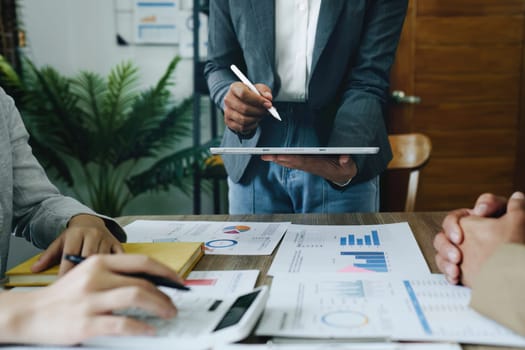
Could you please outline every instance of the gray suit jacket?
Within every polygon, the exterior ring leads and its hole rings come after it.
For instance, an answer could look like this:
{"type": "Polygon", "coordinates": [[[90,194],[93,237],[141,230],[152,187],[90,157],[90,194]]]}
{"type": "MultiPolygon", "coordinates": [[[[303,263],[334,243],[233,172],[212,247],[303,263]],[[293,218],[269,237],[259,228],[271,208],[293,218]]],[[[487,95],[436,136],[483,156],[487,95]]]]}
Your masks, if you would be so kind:
{"type": "MultiPolygon", "coordinates": [[[[82,205],[74,199],[60,195],[57,189],[49,181],[43,169],[32,154],[28,141],[28,134],[12,99],[0,88],[0,283],[4,276],[8,254],[9,240],[12,232],[27,239],[39,248],[45,248],[65,229],[70,217],[82,213],[95,214],[92,210],[82,205]]],[[[108,227],[119,240],[125,241],[125,233],[115,222],[106,217],[102,217],[108,227]]]]}
{"type": "MultiPolygon", "coordinates": [[[[312,62],[311,78],[308,90],[308,105],[314,115],[314,124],[321,143],[326,146],[380,146],[381,152],[374,156],[353,156],[359,171],[352,183],[368,180],[383,171],[392,157],[384,121],[384,105],[387,99],[390,69],[393,62],[407,7],[408,0],[324,0],[321,5],[312,62]]],[[[251,82],[268,84],[276,96],[281,85],[275,67],[275,0],[211,0],[210,5],[208,61],[204,70],[212,98],[221,107],[230,85],[237,80],[228,67],[233,63],[246,72],[251,82]]],[[[241,179],[251,156],[222,156],[231,181],[237,182],[241,179]]],[[[222,144],[229,147],[256,146],[260,134],[259,130],[252,138],[241,143],[234,133],[226,128],[222,144]]]]}

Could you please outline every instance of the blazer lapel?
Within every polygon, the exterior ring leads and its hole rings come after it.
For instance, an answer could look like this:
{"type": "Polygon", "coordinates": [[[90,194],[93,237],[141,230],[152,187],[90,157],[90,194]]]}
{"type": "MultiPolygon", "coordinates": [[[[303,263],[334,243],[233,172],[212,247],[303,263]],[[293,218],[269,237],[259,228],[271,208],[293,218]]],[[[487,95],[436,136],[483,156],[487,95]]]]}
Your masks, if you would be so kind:
{"type": "MultiPolygon", "coordinates": [[[[255,21],[255,26],[258,32],[257,36],[258,38],[257,45],[258,45],[265,50],[266,55],[265,59],[267,60],[266,64],[271,67],[274,72],[275,70],[275,0],[250,0],[250,6],[252,11],[251,20],[255,21]]],[[[261,64],[265,64],[262,61],[261,64]]]]}
{"type": "Polygon", "coordinates": [[[312,67],[311,72],[314,72],[320,57],[329,39],[334,28],[338,21],[338,19],[342,12],[343,5],[345,4],[346,0],[322,0],[321,5],[316,33],[315,41],[312,60],[312,67]]]}

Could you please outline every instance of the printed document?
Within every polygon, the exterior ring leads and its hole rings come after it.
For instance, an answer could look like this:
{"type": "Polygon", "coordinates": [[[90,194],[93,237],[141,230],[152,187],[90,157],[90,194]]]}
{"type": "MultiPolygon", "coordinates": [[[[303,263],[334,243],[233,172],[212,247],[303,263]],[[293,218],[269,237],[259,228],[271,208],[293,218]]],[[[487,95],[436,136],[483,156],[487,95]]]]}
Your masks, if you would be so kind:
{"type": "Polygon", "coordinates": [[[205,248],[205,254],[226,255],[271,255],[289,226],[290,222],[225,222],[203,221],[169,221],[137,220],[124,227],[128,237],[128,242],[172,242],[177,241],[204,242],[205,248]]]}
{"type": "Polygon", "coordinates": [[[391,276],[369,274],[360,276],[347,274],[286,275],[280,274],[273,278],[271,291],[265,312],[256,333],[262,335],[297,338],[397,340],[418,341],[447,341],[478,344],[516,346],[525,346],[525,338],[482,316],[469,307],[470,289],[465,287],[450,285],[442,275],[430,275],[404,279],[391,276]]]}
{"type": "Polygon", "coordinates": [[[429,274],[430,271],[407,222],[402,223],[377,225],[346,225],[342,226],[330,225],[290,225],[270,268],[268,275],[276,275],[282,273],[324,273],[328,272],[347,273],[394,273],[407,275],[422,274],[429,274]]]}
{"type": "Polygon", "coordinates": [[[227,344],[213,347],[213,350],[461,350],[461,348],[458,344],[440,343],[397,343],[393,342],[383,343],[341,343],[337,342],[327,343],[329,342],[311,344],[307,343],[299,344],[276,344],[273,342],[270,344],[258,345],[236,344],[227,344]]]}

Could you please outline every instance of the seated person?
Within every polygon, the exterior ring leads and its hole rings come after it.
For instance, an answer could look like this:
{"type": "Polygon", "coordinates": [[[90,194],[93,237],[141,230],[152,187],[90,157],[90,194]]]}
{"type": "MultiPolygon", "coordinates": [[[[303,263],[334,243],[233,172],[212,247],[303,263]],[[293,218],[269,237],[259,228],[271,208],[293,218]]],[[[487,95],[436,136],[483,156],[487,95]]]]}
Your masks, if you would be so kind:
{"type": "Polygon", "coordinates": [[[174,271],[143,256],[113,255],[99,255],[89,258],[77,268],[64,275],[74,264],[60,258],[65,254],[89,256],[99,253],[123,253],[119,240],[125,240],[124,231],[111,219],[98,215],[73,199],[60,195],[58,191],[49,181],[43,169],[32,154],[28,141],[28,134],[12,99],[0,87],[0,285],[4,282],[9,241],[12,232],[29,240],[39,248],[47,248],[32,269],[37,272],[60,262],[60,274],[64,276],[51,286],[28,292],[0,292],[0,343],[22,343],[74,344],[93,336],[115,335],[151,334],[154,330],[146,324],[121,316],[113,316],[110,311],[130,307],[139,307],[165,318],[174,316],[177,310],[168,297],[162,293],[152,284],[141,279],[126,277],[121,273],[145,272],[180,281],[174,271]]]}
{"type": "Polygon", "coordinates": [[[436,258],[437,265],[451,283],[461,283],[472,288],[471,306],[479,312],[525,336],[525,305],[523,297],[525,289],[525,194],[516,191],[508,200],[489,194],[484,194],[479,197],[473,209],[458,209],[448,214],[443,223],[443,232],[438,233],[434,240],[434,246],[437,251],[436,258]]]}

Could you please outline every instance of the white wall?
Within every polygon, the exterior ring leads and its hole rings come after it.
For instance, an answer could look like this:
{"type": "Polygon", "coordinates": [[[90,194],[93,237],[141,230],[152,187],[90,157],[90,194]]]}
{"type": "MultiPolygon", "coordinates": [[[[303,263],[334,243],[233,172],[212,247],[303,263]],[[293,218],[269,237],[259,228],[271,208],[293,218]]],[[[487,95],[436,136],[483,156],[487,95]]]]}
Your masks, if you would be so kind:
{"type": "MultiPolygon", "coordinates": [[[[140,67],[144,85],[148,86],[154,83],[161,75],[169,62],[178,52],[178,48],[174,46],[139,46],[135,45],[125,46],[117,46],[116,41],[116,23],[113,0],[21,0],[21,7],[22,24],[26,30],[28,42],[28,53],[37,65],[49,64],[65,74],[74,74],[84,68],[104,75],[108,73],[111,67],[125,60],[132,60],[140,67]]],[[[192,60],[183,60],[180,64],[175,75],[176,86],[174,91],[175,95],[180,97],[189,96],[192,90],[192,60]]]]}
{"type": "MultiPolygon", "coordinates": [[[[50,65],[66,75],[74,75],[83,69],[93,71],[106,76],[113,66],[125,60],[131,60],[139,66],[143,87],[153,85],[163,73],[169,62],[178,52],[177,45],[141,45],[119,46],[116,42],[116,24],[115,8],[116,4],[114,0],[21,0],[20,13],[22,26],[26,31],[28,47],[23,51],[37,66],[50,65]]],[[[169,192],[152,195],[143,195],[128,207],[125,214],[170,214],[179,213],[184,214],[192,212],[192,199],[174,190],[169,192]]],[[[193,67],[191,59],[183,59],[175,71],[173,92],[176,100],[191,96],[193,87],[193,67]]],[[[205,195],[203,199],[203,213],[211,212],[211,199],[205,195]]],[[[191,1],[185,0],[181,5],[184,9],[191,10],[191,1]]],[[[208,132],[207,125],[204,125],[202,131],[205,136],[208,132]]],[[[202,117],[202,124],[206,123],[208,118],[202,117]]],[[[191,145],[191,140],[187,140],[187,145],[191,145]]]]}

